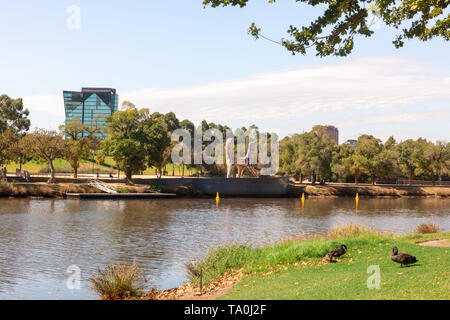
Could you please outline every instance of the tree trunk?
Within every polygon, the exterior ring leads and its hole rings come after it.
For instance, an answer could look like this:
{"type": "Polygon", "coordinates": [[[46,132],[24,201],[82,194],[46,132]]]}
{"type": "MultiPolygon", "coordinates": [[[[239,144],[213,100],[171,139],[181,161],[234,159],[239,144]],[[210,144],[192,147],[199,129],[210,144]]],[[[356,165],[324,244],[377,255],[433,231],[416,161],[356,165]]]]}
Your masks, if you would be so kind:
{"type": "Polygon", "coordinates": [[[55,169],[53,163],[53,161],[49,161],[49,164],[51,173],[51,177],[48,181],[49,184],[56,184],[57,182],[55,178],[55,173],[56,175],[55,169]]]}
{"type": "Polygon", "coordinates": [[[74,179],[77,179],[78,177],[78,167],[74,167],[74,179]]]}
{"type": "Polygon", "coordinates": [[[129,169],[127,169],[126,172],[126,184],[129,185],[133,185],[132,176],[132,171],[129,169]]]}
{"type": "Polygon", "coordinates": [[[438,185],[442,185],[442,175],[440,172],[438,175],[438,185]]]}
{"type": "Polygon", "coordinates": [[[19,168],[21,172],[22,170],[22,156],[20,156],[19,160],[19,164],[20,168],[19,168]]]}
{"type": "Polygon", "coordinates": [[[373,175],[371,176],[372,184],[373,185],[375,185],[375,177],[376,179],[375,175],[373,175]]]}
{"type": "Polygon", "coordinates": [[[355,185],[358,185],[358,177],[359,176],[355,175],[355,185]]]}
{"type": "Polygon", "coordinates": [[[182,164],[183,168],[182,166],[182,177],[184,177],[184,174],[185,168],[184,164],[182,164]]]}
{"type": "Polygon", "coordinates": [[[172,173],[173,178],[175,175],[175,164],[172,164],[172,170],[173,168],[172,173]]]}
{"type": "Polygon", "coordinates": [[[304,174],[300,173],[300,183],[303,183],[303,175],[304,174]]]}
{"type": "Polygon", "coordinates": [[[312,175],[312,185],[316,185],[316,175],[314,172],[312,175]]]}

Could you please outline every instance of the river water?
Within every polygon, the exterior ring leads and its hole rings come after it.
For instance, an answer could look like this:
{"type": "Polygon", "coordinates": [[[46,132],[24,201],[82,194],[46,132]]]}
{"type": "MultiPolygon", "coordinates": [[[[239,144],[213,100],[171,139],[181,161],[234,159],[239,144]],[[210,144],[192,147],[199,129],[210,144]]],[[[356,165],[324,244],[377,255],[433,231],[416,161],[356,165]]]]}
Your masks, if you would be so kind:
{"type": "Polygon", "coordinates": [[[222,199],[218,209],[214,200],[202,199],[100,201],[7,199],[0,199],[0,299],[97,299],[96,294],[92,291],[88,279],[96,274],[97,270],[111,264],[136,262],[144,271],[150,285],[163,289],[175,287],[186,281],[185,263],[205,255],[210,246],[233,242],[251,243],[257,245],[304,233],[324,233],[337,224],[351,222],[372,226],[381,231],[392,231],[398,234],[410,232],[421,222],[435,222],[444,230],[450,230],[450,199],[361,199],[357,211],[353,199],[338,198],[334,199],[310,199],[303,210],[299,199],[222,199]],[[76,266],[80,269],[81,289],[69,290],[66,284],[71,274],[66,271],[69,266],[76,266]]]}

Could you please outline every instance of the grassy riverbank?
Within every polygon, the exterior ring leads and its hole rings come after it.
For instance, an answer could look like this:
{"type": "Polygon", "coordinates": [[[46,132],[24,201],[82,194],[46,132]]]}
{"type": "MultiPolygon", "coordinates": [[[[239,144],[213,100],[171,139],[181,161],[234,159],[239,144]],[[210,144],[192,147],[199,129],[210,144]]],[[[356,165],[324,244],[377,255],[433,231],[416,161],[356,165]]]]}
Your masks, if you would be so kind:
{"type": "Polygon", "coordinates": [[[428,186],[413,186],[379,185],[357,185],[351,184],[343,185],[332,184],[321,186],[320,185],[314,186],[302,186],[298,185],[293,188],[293,192],[300,196],[303,192],[310,197],[355,197],[356,193],[364,197],[425,197],[450,197],[450,187],[428,186]]]}
{"type": "MultiPolygon", "coordinates": [[[[101,193],[101,191],[86,184],[57,184],[35,183],[0,183],[0,197],[8,198],[9,197],[19,198],[32,197],[52,198],[59,197],[64,197],[68,193],[101,193]]],[[[124,184],[111,184],[116,188],[119,193],[142,193],[151,191],[151,186],[127,186],[124,184]]]]}
{"type": "Polygon", "coordinates": [[[263,299],[279,299],[283,300],[300,299],[450,299],[450,248],[420,246],[415,243],[429,240],[450,238],[450,232],[424,235],[415,234],[399,237],[387,234],[382,234],[366,228],[361,228],[355,225],[331,230],[327,236],[308,239],[291,239],[278,243],[259,248],[236,244],[212,249],[205,258],[189,267],[193,275],[192,285],[199,285],[201,269],[204,283],[213,283],[224,275],[239,271],[247,276],[235,285],[232,290],[221,297],[221,299],[263,299]],[[393,246],[398,246],[401,252],[406,252],[416,256],[419,260],[418,264],[403,268],[389,259],[393,246]],[[350,250],[336,263],[329,263],[322,259],[326,250],[331,251],[344,242],[350,250]],[[379,266],[381,274],[381,289],[372,291],[367,288],[367,280],[372,275],[367,273],[368,267],[373,265],[379,266]]]}

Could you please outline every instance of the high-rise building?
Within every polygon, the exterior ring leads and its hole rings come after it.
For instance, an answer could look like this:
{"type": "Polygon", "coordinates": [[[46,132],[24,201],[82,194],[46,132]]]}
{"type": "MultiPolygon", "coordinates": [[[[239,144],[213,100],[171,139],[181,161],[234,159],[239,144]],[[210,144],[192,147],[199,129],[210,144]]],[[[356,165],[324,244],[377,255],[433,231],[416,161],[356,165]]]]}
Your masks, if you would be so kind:
{"type": "Polygon", "coordinates": [[[325,126],[327,134],[328,134],[333,141],[338,145],[339,143],[339,130],[334,126],[328,125],[326,126],[325,126]]]}
{"type": "Polygon", "coordinates": [[[73,91],[63,91],[66,118],[66,123],[71,122],[74,117],[79,118],[82,123],[90,127],[99,129],[97,136],[102,138],[106,138],[106,117],[113,115],[118,109],[118,96],[115,89],[109,88],[82,88],[81,92],[73,91]]]}
{"type": "Polygon", "coordinates": [[[354,149],[356,149],[358,142],[357,140],[348,140],[344,143],[349,145],[354,149]]]}

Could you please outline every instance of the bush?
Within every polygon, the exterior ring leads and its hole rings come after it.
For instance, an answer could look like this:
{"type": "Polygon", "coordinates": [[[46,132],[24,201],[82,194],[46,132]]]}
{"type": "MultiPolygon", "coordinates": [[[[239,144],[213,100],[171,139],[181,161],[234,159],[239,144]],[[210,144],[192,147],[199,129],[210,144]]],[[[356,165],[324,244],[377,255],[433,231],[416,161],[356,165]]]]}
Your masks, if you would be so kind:
{"type": "Polygon", "coordinates": [[[140,270],[134,262],[130,267],[126,264],[119,264],[112,266],[107,266],[105,270],[101,270],[99,269],[97,277],[89,279],[92,284],[95,291],[101,296],[103,300],[119,300],[130,299],[142,296],[144,285],[146,281],[141,269],[140,270]]]}
{"type": "Polygon", "coordinates": [[[416,233],[425,234],[435,233],[439,232],[439,228],[440,229],[435,223],[422,223],[417,227],[415,231],[416,233]]]}
{"type": "Polygon", "coordinates": [[[122,194],[126,194],[131,192],[130,191],[129,188],[125,187],[119,187],[118,189],[117,187],[117,192],[122,194]]]}

